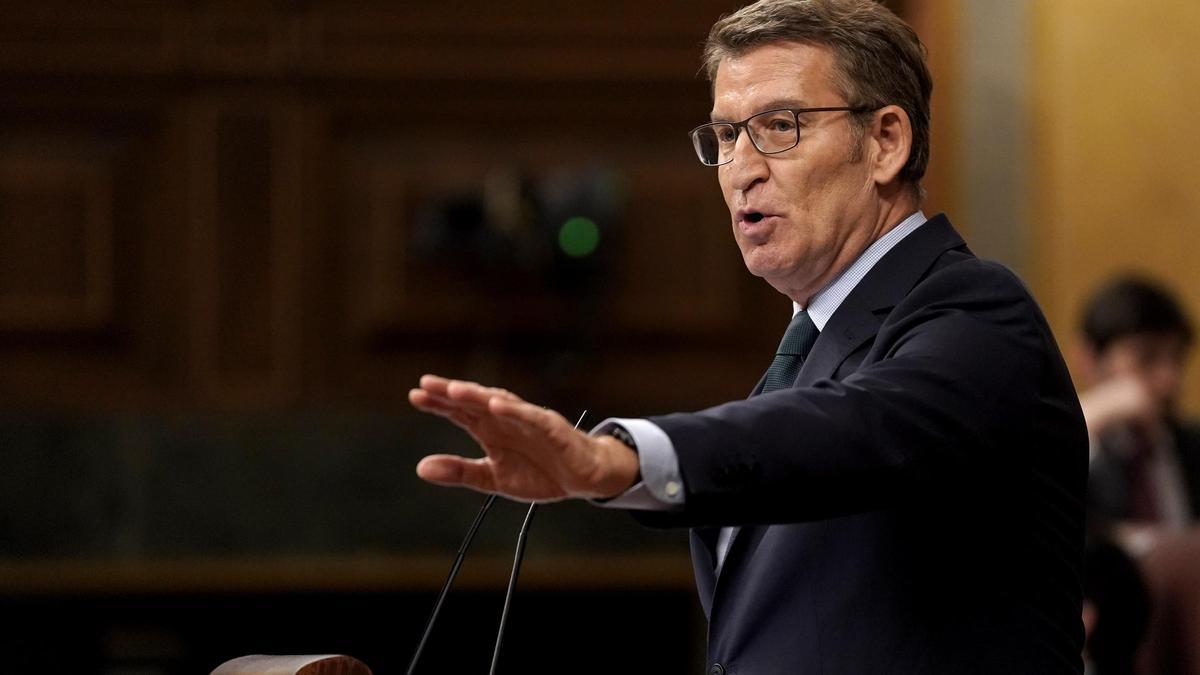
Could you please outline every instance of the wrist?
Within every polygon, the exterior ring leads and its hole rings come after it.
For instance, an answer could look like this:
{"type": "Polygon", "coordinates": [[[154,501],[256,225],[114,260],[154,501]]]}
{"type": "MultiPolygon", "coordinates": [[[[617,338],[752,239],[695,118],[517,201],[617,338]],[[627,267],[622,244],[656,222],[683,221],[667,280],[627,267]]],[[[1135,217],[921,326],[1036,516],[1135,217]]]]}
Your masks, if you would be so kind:
{"type": "Polygon", "coordinates": [[[601,499],[610,499],[622,494],[634,486],[640,479],[640,464],[637,452],[628,445],[612,435],[600,435],[592,438],[599,450],[601,465],[605,467],[604,475],[600,478],[597,484],[601,499]]]}

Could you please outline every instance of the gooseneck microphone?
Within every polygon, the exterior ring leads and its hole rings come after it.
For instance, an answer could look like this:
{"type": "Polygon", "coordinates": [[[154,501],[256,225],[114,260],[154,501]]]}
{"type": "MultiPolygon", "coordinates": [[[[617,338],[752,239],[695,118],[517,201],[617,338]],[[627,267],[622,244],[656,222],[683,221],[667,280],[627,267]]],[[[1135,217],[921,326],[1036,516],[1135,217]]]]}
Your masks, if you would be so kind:
{"type": "MultiPolygon", "coordinates": [[[[476,534],[486,515],[496,500],[496,494],[489,494],[469,528],[467,534],[459,548],[449,574],[435,602],[434,607],[415,652],[406,671],[407,675],[413,675],[419,659],[427,643],[442,606],[465,558],[465,554],[476,534]]],[[[528,532],[538,503],[534,502],[530,505],[519,533],[513,565],[506,591],[490,668],[489,675],[496,675],[501,645],[507,624],[507,620],[524,555],[528,532]]],[[[589,411],[584,410],[573,428],[578,429],[589,411]]]]}
{"type": "Polygon", "coordinates": [[[502,641],[512,600],[525,550],[526,540],[531,521],[537,507],[536,501],[529,508],[518,536],[513,566],[507,588],[498,631],[494,647],[492,660],[489,675],[496,675],[502,641]]]}

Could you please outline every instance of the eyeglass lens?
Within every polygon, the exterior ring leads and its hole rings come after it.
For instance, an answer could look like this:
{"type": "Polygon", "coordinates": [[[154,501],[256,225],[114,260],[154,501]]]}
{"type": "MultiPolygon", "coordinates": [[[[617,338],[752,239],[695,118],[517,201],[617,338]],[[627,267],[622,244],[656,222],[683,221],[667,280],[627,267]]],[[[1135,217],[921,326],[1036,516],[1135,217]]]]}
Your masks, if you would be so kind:
{"type": "MultiPolygon", "coordinates": [[[[796,115],[787,109],[763,112],[748,119],[744,124],[758,150],[767,154],[785,151],[795,146],[798,142],[798,133],[796,115]]],[[[739,125],[731,123],[715,123],[698,128],[692,136],[698,156],[703,163],[711,165],[723,164],[731,160],[736,146],[739,125]]]]}

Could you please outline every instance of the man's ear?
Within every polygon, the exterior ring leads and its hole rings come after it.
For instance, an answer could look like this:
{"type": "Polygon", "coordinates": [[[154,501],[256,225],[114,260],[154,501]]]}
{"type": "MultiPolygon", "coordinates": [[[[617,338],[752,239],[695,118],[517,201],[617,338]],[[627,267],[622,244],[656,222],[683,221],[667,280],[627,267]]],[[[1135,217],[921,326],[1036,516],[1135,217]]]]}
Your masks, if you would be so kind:
{"type": "Polygon", "coordinates": [[[888,105],[875,112],[868,142],[872,145],[874,152],[868,155],[873,163],[873,177],[876,184],[882,186],[893,183],[907,162],[911,152],[913,134],[909,116],[900,106],[888,105]]]}

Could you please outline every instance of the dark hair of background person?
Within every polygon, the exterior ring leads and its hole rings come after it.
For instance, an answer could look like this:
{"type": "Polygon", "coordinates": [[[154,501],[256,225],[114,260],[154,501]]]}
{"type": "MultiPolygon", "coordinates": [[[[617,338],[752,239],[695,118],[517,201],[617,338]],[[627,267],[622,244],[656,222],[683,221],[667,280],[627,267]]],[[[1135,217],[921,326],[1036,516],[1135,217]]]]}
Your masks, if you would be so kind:
{"type": "MultiPolygon", "coordinates": [[[[788,41],[826,46],[833,51],[835,58],[834,85],[848,106],[876,108],[896,104],[909,115],[913,136],[909,159],[899,174],[920,201],[924,195],[920,182],[926,171],[930,155],[930,102],[933,82],[925,60],[925,49],[914,31],[888,9],[874,0],[763,0],[722,18],[711,29],[704,48],[704,66],[709,80],[715,80],[720,61],[766,44],[788,41]]],[[[867,127],[870,114],[853,116],[856,152],[867,127]]]]}
{"type": "Polygon", "coordinates": [[[1137,650],[1146,633],[1151,609],[1149,594],[1136,563],[1118,546],[1102,538],[1096,538],[1089,541],[1085,549],[1084,574],[1084,598],[1092,603],[1096,611],[1096,623],[1087,641],[1087,650],[1097,675],[1133,675],[1137,650]]]}
{"type": "Polygon", "coordinates": [[[1131,275],[1119,277],[1096,290],[1084,307],[1081,322],[1082,334],[1092,349],[1100,353],[1117,339],[1138,334],[1178,334],[1188,343],[1192,342],[1193,328],[1184,310],[1174,295],[1162,285],[1145,277],[1131,275]]]}

